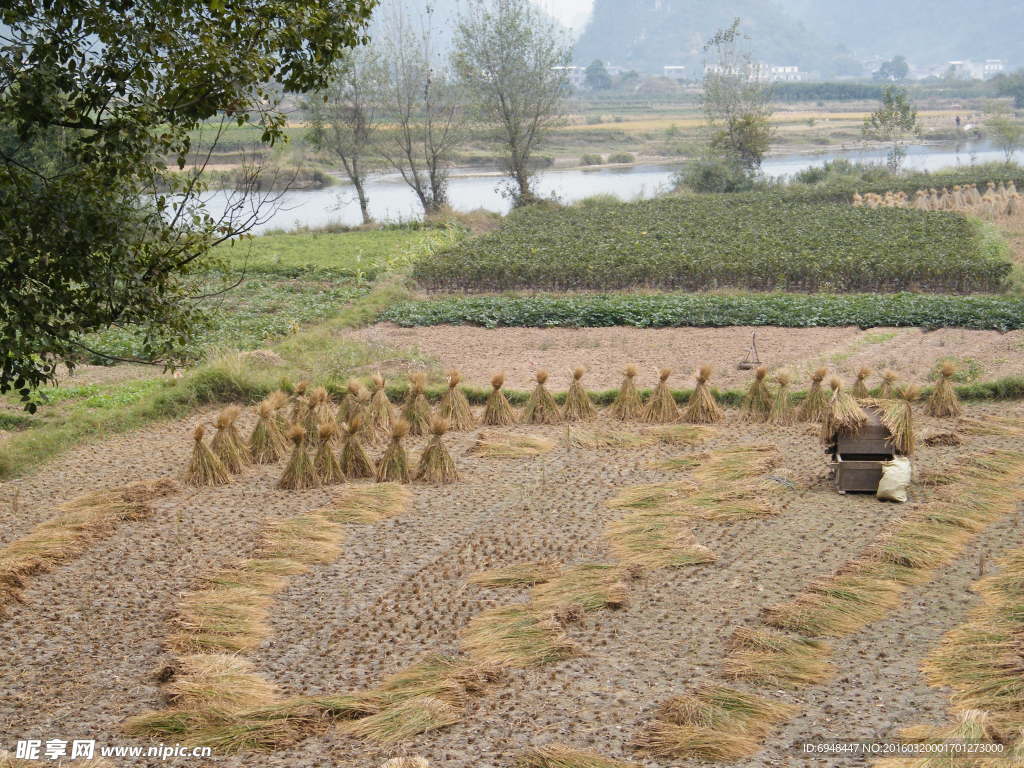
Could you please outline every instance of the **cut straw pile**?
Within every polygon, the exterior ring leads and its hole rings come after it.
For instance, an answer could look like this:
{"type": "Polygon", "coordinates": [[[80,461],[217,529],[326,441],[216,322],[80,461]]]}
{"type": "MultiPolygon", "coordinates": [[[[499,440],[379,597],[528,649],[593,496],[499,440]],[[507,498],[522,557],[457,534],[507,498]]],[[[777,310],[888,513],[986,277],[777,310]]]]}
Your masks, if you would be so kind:
{"type": "Polygon", "coordinates": [[[376,479],[378,483],[410,483],[411,477],[408,456],[402,441],[409,434],[409,423],[402,419],[397,419],[391,429],[389,444],[378,464],[376,472],[376,479]]]}
{"type": "Polygon", "coordinates": [[[457,482],[460,478],[454,462],[444,445],[441,438],[447,431],[447,422],[442,418],[434,417],[431,423],[432,436],[427,446],[421,455],[415,478],[418,481],[434,484],[447,484],[457,482]]]}
{"type": "Polygon", "coordinates": [[[284,472],[277,485],[278,489],[291,490],[301,490],[319,487],[320,482],[313,464],[305,445],[305,431],[302,426],[292,425],[287,435],[292,444],[292,451],[284,472]]]}
{"type": "Polygon", "coordinates": [[[829,397],[823,388],[822,383],[827,374],[827,369],[820,368],[813,373],[811,386],[806,397],[799,408],[797,415],[799,421],[804,422],[820,423],[825,419],[828,407],[829,397]]]}
{"type": "Polygon", "coordinates": [[[345,476],[334,448],[337,435],[337,424],[332,420],[323,422],[319,427],[319,445],[313,463],[315,472],[321,485],[332,485],[344,482],[345,476]]]}
{"type": "Polygon", "coordinates": [[[867,423],[868,419],[867,415],[852,396],[843,391],[842,384],[837,378],[833,378],[830,383],[832,394],[827,403],[822,421],[822,441],[827,445],[836,441],[839,437],[855,433],[867,423]]]}
{"type": "Polygon", "coordinates": [[[475,423],[469,403],[465,394],[459,387],[462,375],[457,371],[453,370],[448,373],[447,379],[448,387],[440,402],[438,411],[440,416],[448,422],[450,431],[467,431],[474,427],[475,423]]]}
{"type": "Polygon", "coordinates": [[[401,410],[401,417],[410,424],[410,434],[418,436],[429,434],[432,413],[431,408],[425,396],[426,376],[423,372],[416,372],[410,378],[410,387],[401,410]]]}
{"type": "Polygon", "coordinates": [[[790,375],[780,371],[775,377],[778,387],[774,396],[767,418],[768,423],[782,426],[794,424],[796,420],[796,412],[791,402],[790,384],[791,380],[790,375]]]}
{"type": "Polygon", "coordinates": [[[861,367],[858,371],[851,391],[853,396],[858,399],[870,397],[870,392],[866,384],[867,378],[872,374],[872,369],[865,367],[861,367]]]}
{"type": "Polygon", "coordinates": [[[287,453],[287,440],[276,417],[276,413],[279,407],[278,392],[261,401],[257,409],[258,420],[249,438],[249,449],[254,463],[261,464],[272,464],[280,460],[287,453]]]}
{"type": "Polygon", "coordinates": [[[682,421],[693,424],[712,424],[721,422],[724,417],[724,413],[707,385],[712,373],[711,366],[702,366],[699,370],[696,379],[697,384],[686,405],[682,412],[682,421]]]}
{"type": "Polygon", "coordinates": [[[524,424],[548,425],[561,423],[562,417],[558,407],[553,397],[544,386],[549,376],[546,371],[538,371],[535,376],[537,384],[524,407],[520,420],[524,424]]]}
{"type": "Polygon", "coordinates": [[[120,522],[145,518],[152,513],[151,501],[176,493],[179,488],[171,479],[160,479],[143,481],[87,494],[65,503],[58,508],[63,514],[37,525],[24,537],[13,541],[0,549],[0,613],[7,602],[20,601],[29,576],[50,571],[59,564],[77,557],[93,542],[101,539],[112,533],[120,522]]]}
{"type": "Polygon", "coordinates": [[[372,376],[372,392],[366,411],[366,425],[365,430],[370,440],[374,442],[380,442],[388,439],[392,432],[392,427],[395,420],[394,408],[388,398],[386,391],[386,383],[383,375],[377,373],[372,376]]]}
{"type": "Polygon", "coordinates": [[[376,470],[363,445],[360,434],[363,424],[362,417],[356,414],[347,423],[342,425],[342,445],[340,455],[341,470],[348,479],[364,478],[375,478],[376,470]]]}
{"type": "Polygon", "coordinates": [[[573,370],[573,378],[568,391],[562,414],[564,420],[569,422],[588,421],[595,419],[597,415],[597,411],[587,392],[581,384],[581,380],[586,370],[580,366],[573,370]]]}
{"type": "Polygon", "coordinates": [[[672,423],[678,421],[680,417],[680,413],[672,392],[667,383],[671,373],[671,369],[661,369],[659,376],[659,382],[656,388],[651,394],[644,406],[640,416],[641,421],[648,423],[672,423]]]}
{"type": "Polygon", "coordinates": [[[925,412],[930,416],[940,418],[956,418],[962,414],[962,409],[951,379],[956,373],[956,368],[952,363],[947,361],[942,364],[939,369],[939,379],[925,405],[925,412]]]}
{"type": "Polygon", "coordinates": [[[637,375],[636,365],[627,365],[623,374],[624,378],[614,401],[610,409],[611,414],[614,418],[624,421],[631,421],[639,418],[643,409],[642,403],[634,381],[637,375]]]}
{"type": "Polygon", "coordinates": [[[184,479],[188,485],[197,486],[212,486],[226,483],[230,481],[230,473],[223,463],[204,442],[204,435],[205,431],[203,425],[197,425],[193,431],[194,445],[189,464],[186,470],[184,479]]]}
{"type": "Polygon", "coordinates": [[[483,418],[483,424],[487,426],[509,426],[516,422],[515,414],[507,398],[502,390],[504,383],[504,374],[496,374],[491,379],[492,390],[487,397],[483,418]]]}
{"type": "Polygon", "coordinates": [[[545,437],[533,435],[480,432],[473,446],[470,450],[471,454],[484,458],[507,459],[527,458],[550,452],[553,448],[553,442],[545,437]]]}
{"type": "Polygon", "coordinates": [[[773,399],[766,383],[767,367],[761,366],[755,370],[755,378],[751,383],[741,403],[741,411],[747,420],[753,422],[766,422],[772,409],[773,399]]]}

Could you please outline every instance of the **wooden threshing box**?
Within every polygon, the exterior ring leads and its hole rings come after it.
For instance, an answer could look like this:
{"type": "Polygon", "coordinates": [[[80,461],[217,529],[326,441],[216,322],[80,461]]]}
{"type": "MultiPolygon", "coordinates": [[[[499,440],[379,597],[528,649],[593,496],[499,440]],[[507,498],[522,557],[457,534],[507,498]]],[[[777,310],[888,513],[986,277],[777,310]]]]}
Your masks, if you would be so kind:
{"type": "Polygon", "coordinates": [[[894,454],[890,432],[881,422],[877,410],[865,406],[864,411],[868,418],[866,425],[855,433],[839,437],[828,449],[832,456],[833,477],[837,490],[841,493],[854,492],[875,492],[882,477],[882,463],[893,460],[894,454]]]}

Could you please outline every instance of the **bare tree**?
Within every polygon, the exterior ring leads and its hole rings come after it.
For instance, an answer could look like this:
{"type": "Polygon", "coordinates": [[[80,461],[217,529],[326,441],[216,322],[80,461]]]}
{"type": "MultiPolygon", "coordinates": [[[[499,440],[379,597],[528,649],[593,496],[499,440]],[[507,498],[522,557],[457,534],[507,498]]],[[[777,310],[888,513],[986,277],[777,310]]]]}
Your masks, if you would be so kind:
{"type": "Polygon", "coordinates": [[[379,52],[372,47],[362,47],[354,50],[337,64],[334,77],[326,90],[310,99],[307,105],[312,124],[308,138],[317,149],[327,152],[340,161],[348,178],[355,188],[364,224],[372,222],[365,184],[368,171],[368,159],[372,156],[377,130],[379,103],[386,79],[386,73],[379,52]]]}
{"type": "Polygon", "coordinates": [[[412,27],[400,10],[393,13],[387,21],[382,46],[386,77],[383,91],[389,126],[380,132],[378,151],[399,174],[417,196],[426,214],[434,213],[447,205],[448,168],[453,149],[461,137],[461,106],[455,86],[444,62],[433,50],[432,12],[429,6],[418,31],[412,27]]]}
{"type": "Polygon", "coordinates": [[[531,187],[531,156],[548,131],[562,120],[567,89],[564,67],[569,64],[571,52],[564,34],[554,21],[537,9],[530,0],[475,0],[466,16],[461,19],[455,38],[452,58],[454,67],[479,119],[498,133],[504,146],[504,167],[514,184],[513,195],[518,205],[534,199],[531,187]]]}

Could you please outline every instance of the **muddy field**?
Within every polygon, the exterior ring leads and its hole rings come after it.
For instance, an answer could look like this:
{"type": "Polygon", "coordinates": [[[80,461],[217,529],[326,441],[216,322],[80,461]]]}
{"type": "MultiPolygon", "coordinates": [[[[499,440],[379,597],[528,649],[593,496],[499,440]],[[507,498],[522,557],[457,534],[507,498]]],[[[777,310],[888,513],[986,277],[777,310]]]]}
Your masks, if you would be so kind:
{"type": "Polygon", "coordinates": [[[690,387],[692,371],[707,363],[715,367],[714,385],[723,389],[743,387],[751,375],[736,368],[746,356],[755,332],[760,359],[772,368],[784,368],[804,380],[816,367],[825,366],[849,379],[863,365],[878,370],[893,369],[905,381],[925,383],[937,360],[949,357],[961,362],[965,375],[983,380],[1024,374],[1024,330],[1007,333],[945,329],[928,332],[905,328],[859,330],[855,328],[792,329],[767,327],[641,329],[627,328],[548,329],[518,328],[487,329],[459,326],[403,328],[384,323],[351,333],[352,338],[415,351],[448,367],[458,368],[466,381],[483,387],[495,372],[504,371],[511,388],[529,389],[536,369],[550,370],[558,389],[574,365],[588,367],[586,382],[591,390],[612,389],[620,385],[622,368],[631,362],[639,366],[643,386],[654,386],[659,368],[672,368],[677,388],[690,387]]]}
{"type": "MultiPolygon", "coordinates": [[[[733,411],[706,443],[688,450],[706,450],[744,444],[774,444],[785,459],[772,473],[777,516],[729,523],[694,522],[695,537],[718,557],[711,565],[648,570],[632,587],[627,607],[589,614],[566,629],[587,655],[532,670],[513,670],[507,680],[471,701],[462,722],[391,747],[367,744],[333,727],[275,752],[153,764],[367,768],[396,755],[419,755],[444,768],[510,767],[522,748],[559,741],[653,768],[699,763],[645,759],[629,745],[659,703],[715,676],[729,637],[738,626],[756,626],[762,607],[787,600],[820,574],[830,572],[860,552],[892,518],[908,511],[865,496],[841,496],[832,491],[818,438],[808,426],[779,428],[743,424],[733,411]]],[[[427,652],[458,653],[458,633],[471,618],[490,607],[524,601],[526,589],[485,589],[466,583],[477,570],[548,558],[567,564],[612,562],[602,528],[625,513],[604,503],[625,487],[677,477],[649,464],[688,449],[664,445],[630,450],[584,450],[564,444],[564,427],[513,427],[506,431],[549,436],[556,444],[550,454],[526,459],[480,459],[467,454],[476,432],[446,436],[464,480],[443,488],[414,485],[413,507],[397,519],[347,529],[339,559],[299,576],[273,601],[270,636],[250,658],[284,695],[335,693],[371,687],[427,652]]],[[[121,723],[130,716],[167,706],[156,673],[170,659],[163,646],[176,605],[197,574],[252,553],[259,528],[271,518],[297,515],[327,504],[331,491],[285,492],[273,488],[282,466],[252,467],[226,487],[186,490],[156,502],[156,515],[122,525],[65,566],[31,578],[20,603],[0,617],[0,749],[21,738],[94,738],[103,744],[155,744],[123,735],[121,723]]],[[[799,714],[776,731],[760,754],[737,764],[747,766],[858,764],[856,760],[813,761],[798,746],[811,739],[879,740],[905,724],[944,722],[949,693],[926,687],[918,670],[922,658],[975,602],[967,587],[1000,552],[1024,543],[1017,515],[991,525],[932,583],[913,589],[893,616],[834,643],[838,675],[827,684],[773,695],[797,705],[799,714]]],[[[84,491],[180,472],[190,451],[189,429],[208,413],[73,451],[32,476],[8,483],[0,490],[0,544],[7,544],[55,514],[55,505],[84,491]]],[[[941,470],[982,447],[1012,447],[1013,438],[967,438],[964,447],[923,448],[914,463],[919,470],[941,470]]],[[[969,414],[1024,417],[1024,407],[1003,404],[968,407],[969,414]]],[[[816,349],[850,349],[859,334],[832,330],[816,349]]],[[[940,428],[921,418],[921,430],[940,428]]]]}

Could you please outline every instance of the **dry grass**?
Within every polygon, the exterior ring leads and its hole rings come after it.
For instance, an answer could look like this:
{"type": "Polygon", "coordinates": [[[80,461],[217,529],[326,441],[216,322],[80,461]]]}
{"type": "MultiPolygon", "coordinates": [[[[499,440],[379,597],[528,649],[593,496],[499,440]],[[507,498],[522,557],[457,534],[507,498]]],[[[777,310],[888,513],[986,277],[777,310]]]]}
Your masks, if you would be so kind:
{"type": "Polygon", "coordinates": [[[416,372],[409,377],[410,388],[401,410],[401,417],[410,424],[410,433],[417,436],[425,435],[429,433],[432,414],[431,407],[425,396],[426,376],[423,372],[416,372]]]}
{"type": "Polygon", "coordinates": [[[773,399],[766,383],[767,367],[761,366],[755,370],[755,378],[751,383],[741,403],[741,410],[745,418],[749,421],[758,423],[767,421],[772,408],[773,399]]]}
{"type": "Polygon", "coordinates": [[[827,369],[819,368],[813,373],[811,386],[806,397],[797,412],[798,421],[818,423],[824,420],[827,412],[829,397],[821,384],[827,374],[827,369]]]}
{"type": "Polygon", "coordinates": [[[654,721],[645,728],[635,743],[638,748],[656,757],[679,758],[693,758],[711,761],[733,761],[755,754],[760,748],[760,740],[769,733],[773,726],[791,716],[795,710],[792,706],[749,693],[717,685],[703,685],[693,693],[670,700],[661,705],[654,721]]]}
{"type": "Polygon", "coordinates": [[[488,396],[482,420],[484,425],[491,426],[510,426],[516,422],[515,414],[502,389],[504,382],[504,374],[497,374],[491,379],[492,389],[488,396]]]}
{"type": "Polygon", "coordinates": [[[63,513],[34,527],[27,535],[8,544],[0,550],[0,610],[7,602],[20,601],[27,577],[49,571],[58,565],[80,555],[91,543],[108,535],[123,521],[142,519],[152,513],[151,501],[178,492],[178,485],[169,479],[159,478],[89,493],[62,504],[59,509],[63,513]]]}
{"type": "Polygon", "coordinates": [[[556,561],[539,561],[516,564],[479,572],[470,576],[468,582],[479,586],[493,588],[515,586],[532,586],[549,581],[557,576],[562,568],[556,561]]]}
{"type": "Polygon", "coordinates": [[[639,394],[635,384],[635,378],[638,374],[635,365],[628,365],[623,372],[624,377],[610,411],[611,415],[618,420],[629,421],[639,419],[643,408],[639,394]]]}
{"type": "Polygon", "coordinates": [[[523,409],[520,419],[521,423],[546,425],[562,423],[562,416],[554,399],[544,386],[549,376],[546,371],[538,371],[536,375],[536,385],[523,409]]]}
{"type": "Polygon", "coordinates": [[[439,415],[447,421],[451,431],[465,431],[473,429],[475,422],[468,400],[465,394],[459,387],[462,375],[457,371],[453,370],[448,373],[447,380],[448,387],[441,399],[438,410],[439,415]]]}
{"type": "Polygon", "coordinates": [[[580,750],[561,744],[551,744],[539,747],[530,747],[517,756],[514,764],[515,768],[639,768],[634,764],[605,757],[590,751],[580,750]]]}
{"type": "Polygon", "coordinates": [[[447,422],[443,419],[434,417],[431,423],[432,438],[421,455],[415,478],[418,481],[434,484],[448,484],[456,482],[460,479],[455,463],[442,441],[442,436],[447,432],[447,422]]]}
{"type": "Polygon", "coordinates": [[[580,366],[573,370],[573,378],[568,391],[565,404],[562,413],[563,419],[570,422],[585,421],[590,421],[596,418],[597,411],[588,394],[581,384],[581,380],[586,370],[580,366]]]}
{"type": "Polygon", "coordinates": [[[930,416],[941,418],[956,418],[962,416],[962,409],[951,379],[956,373],[956,366],[947,361],[939,368],[939,379],[925,405],[925,412],[930,416]]]}
{"type": "Polygon", "coordinates": [[[397,419],[392,426],[389,444],[378,464],[376,472],[376,479],[378,483],[409,483],[411,479],[411,470],[409,464],[408,456],[402,441],[409,431],[409,424],[403,419],[397,419]]]}
{"type": "Polygon", "coordinates": [[[512,459],[533,457],[550,452],[554,446],[553,442],[540,436],[532,435],[495,433],[491,432],[481,432],[469,452],[473,455],[483,458],[500,459],[512,459]]]}
{"type": "Polygon", "coordinates": [[[412,501],[412,494],[407,488],[395,483],[384,483],[375,485],[351,485],[346,487],[332,499],[331,505],[320,512],[330,520],[340,523],[373,523],[400,515],[410,508],[412,501]]]}
{"type": "Polygon", "coordinates": [[[277,488],[287,490],[301,490],[319,487],[319,479],[305,445],[306,432],[301,426],[293,425],[289,430],[287,437],[293,444],[292,452],[284,472],[278,482],[277,488]]]}
{"type": "Polygon", "coordinates": [[[230,473],[221,461],[204,442],[204,429],[203,425],[197,425],[193,432],[194,445],[189,464],[185,472],[184,479],[188,485],[200,487],[224,484],[230,481],[230,473]]]}
{"type": "Polygon", "coordinates": [[[700,366],[696,380],[697,384],[686,405],[682,412],[681,417],[684,422],[695,424],[712,424],[721,422],[725,414],[707,385],[713,371],[710,366],[700,366]]]}
{"type": "Polygon", "coordinates": [[[261,402],[257,408],[258,419],[249,439],[249,449],[253,462],[259,464],[270,464],[275,463],[283,457],[287,451],[287,440],[276,418],[275,400],[268,397],[261,402]]]}
{"type": "Polygon", "coordinates": [[[659,382],[655,390],[651,393],[640,414],[640,420],[646,423],[673,423],[679,420],[680,412],[667,382],[671,374],[671,369],[661,369],[659,376],[659,382]]]}
{"type": "Polygon", "coordinates": [[[730,652],[723,662],[722,671],[726,677],[768,687],[796,688],[820,683],[832,676],[834,670],[828,661],[831,651],[830,647],[821,641],[785,634],[774,630],[759,628],[739,628],[733,635],[730,652]]]}
{"type": "Polygon", "coordinates": [[[580,647],[566,636],[561,625],[552,614],[546,614],[533,610],[529,605],[510,605],[486,610],[474,617],[460,633],[461,646],[475,663],[514,668],[539,667],[581,655],[580,647]]]}

